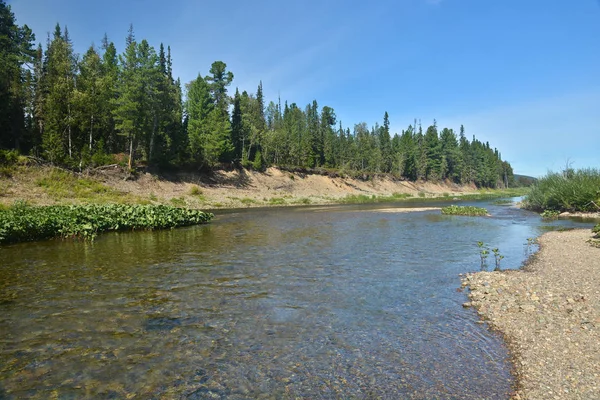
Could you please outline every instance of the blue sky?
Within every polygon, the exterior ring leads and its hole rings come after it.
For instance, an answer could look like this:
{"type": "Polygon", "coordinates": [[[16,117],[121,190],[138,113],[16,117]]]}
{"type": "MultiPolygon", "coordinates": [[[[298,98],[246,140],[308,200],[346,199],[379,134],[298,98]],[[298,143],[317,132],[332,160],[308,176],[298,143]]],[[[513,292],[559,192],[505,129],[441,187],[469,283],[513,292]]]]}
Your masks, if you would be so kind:
{"type": "Polygon", "coordinates": [[[398,133],[417,117],[425,127],[436,118],[439,126],[457,129],[464,124],[468,138],[473,135],[499,149],[517,173],[540,176],[551,170],[558,171],[569,161],[575,168],[600,167],[600,0],[419,0],[359,1],[347,0],[261,1],[127,0],[84,1],[80,0],[8,0],[20,24],[28,24],[42,44],[57,22],[68,26],[76,51],[82,54],[93,42],[98,46],[105,32],[122,52],[129,24],[133,24],[137,39],[146,39],[157,48],[161,42],[171,46],[175,73],[185,84],[200,74],[206,75],[213,60],[223,60],[235,76],[232,88],[254,92],[261,79],[267,101],[280,98],[303,106],[316,99],[321,107],[327,105],[335,109],[338,118],[348,127],[365,120],[369,125],[382,121],[384,111],[389,112],[392,130],[398,133]]]}

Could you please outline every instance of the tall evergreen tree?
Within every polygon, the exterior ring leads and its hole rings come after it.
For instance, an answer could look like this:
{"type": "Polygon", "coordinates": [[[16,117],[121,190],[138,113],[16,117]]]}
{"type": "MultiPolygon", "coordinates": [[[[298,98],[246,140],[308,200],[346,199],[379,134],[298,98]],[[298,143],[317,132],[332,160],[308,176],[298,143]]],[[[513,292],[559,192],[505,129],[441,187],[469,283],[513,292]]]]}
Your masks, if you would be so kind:
{"type": "Polygon", "coordinates": [[[124,54],[119,57],[120,61],[120,67],[117,102],[114,111],[114,116],[116,123],[116,129],[127,141],[129,155],[128,162],[129,169],[133,168],[138,142],[143,133],[142,127],[143,115],[142,105],[144,101],[143,98],[143,86],[140,74],[140,63],[138,59],[137,43],[136,43],[133,31],[133,26],[130,26],[129,33],[126,40],[126,48],[124,54]]]}
{"type": "Polygon", "coordinates": [[[21,27],[16,24],[15,17],[10,8],[4,1],[0,0],[0,148],[4,147],[20,149],[25,131],[25,108],[29,89],[26,85],[34,80],[32,76],[26,77],[25,65],[33,62],[36,54],[32,44],[36,38],[27,25],[21,27]]]}
{"type": "Polygon", "coordinates": [[[73,161],[74,140],[76,140],[73,108],[75,97],[76,58],[74,54],[71,42],[66,27],[63,33],[57,23],[53,38],[47,50],[45,60],[45,73],[43,83],[43,89],[45,93],[44,106],[44,128],[43,145],[46,156],[53,162],[61,162],[66,161],[66,157],[73,161]]]}

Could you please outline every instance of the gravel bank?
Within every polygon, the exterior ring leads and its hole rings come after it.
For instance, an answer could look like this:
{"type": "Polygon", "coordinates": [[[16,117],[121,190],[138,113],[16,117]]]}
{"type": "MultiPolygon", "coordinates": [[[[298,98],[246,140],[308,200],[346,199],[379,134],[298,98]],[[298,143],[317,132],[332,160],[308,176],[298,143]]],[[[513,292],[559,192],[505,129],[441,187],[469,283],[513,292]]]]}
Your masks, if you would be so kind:
{"type": "Polygon", "coordinates": [[[593,247],[585,241],[592,236],[590,230],[576,230],[564,232],[548,232],[539,239],[540,250],[522,271],[482,272],[464,275],[462,285],[470,287],[469,302],[464,306],[473,306],[490,326],[503,334],[512,355],[518,388],[512,397],[519,399],[600,399],[600,248],[593,247]]]}

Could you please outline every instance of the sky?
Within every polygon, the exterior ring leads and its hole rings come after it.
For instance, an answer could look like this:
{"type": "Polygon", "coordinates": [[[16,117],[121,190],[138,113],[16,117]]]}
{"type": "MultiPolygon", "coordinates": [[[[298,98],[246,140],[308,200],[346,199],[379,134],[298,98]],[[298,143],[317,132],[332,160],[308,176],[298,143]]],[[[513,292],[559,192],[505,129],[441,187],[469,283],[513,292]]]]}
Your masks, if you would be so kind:
{"type": "Polygon", "coordinates": [[[382,124],[384,111],[389,113],[392,133],[399,133],[416,119],[420,120],[424,129],[436,119],[439,126],[458,130],[463,123],[468,138],[474,136],[500,150],[503,159],[511,163],[515,173],[539,177],[550,171],[560,171],[567,165],[573,168],[600,167],[600,0],[372,0],[368,2],[351,0],[256,1],[154,0],[8,0],[19,25],[28,24],[43,45],[57,23],[68,28],[76,52],[82,55],[91,44],[99,46],[104,33],[123,52],[128,28],[132,23],[137,40],[145,39],[158,50],[160,43],[171,46],[174,75],[186,84],[200,75],[206,76],[213,61],[222,60],[234,75],[230,94],[237,88],[253,93],[262,80],[266,101],[297,103],[301,108],[316,99],[319,106],[331,106],[344,126],[352,128],[355,123],[382,124]]]}

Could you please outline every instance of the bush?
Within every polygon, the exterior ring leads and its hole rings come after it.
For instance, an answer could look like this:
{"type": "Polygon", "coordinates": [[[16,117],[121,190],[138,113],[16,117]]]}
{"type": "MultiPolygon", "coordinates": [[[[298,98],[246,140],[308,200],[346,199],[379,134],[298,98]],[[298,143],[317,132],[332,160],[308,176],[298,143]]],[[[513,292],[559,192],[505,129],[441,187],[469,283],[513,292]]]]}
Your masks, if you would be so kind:
{"type": "Polygon", "coordinates": [[[566,173],[550,173],[540,179],[531,189],[524,202],[525,208],[536,211],[552,210],[560,212],[567,211],[571,212],[582,211],[598,211],[597,205],[600,203],[600,170],[596,169],[582,169],[575,171],[570,170],[566,173]]]}
{"type": "Polygon", "coordinates": [[[252,164],[252,168],[257,171],[263,171],[264,167],[264,165],[261,152],[259,151],[257,151],[255,155],[254,160],[252,164]]]}
{"type": "Polygon", "coordinates": [[[17,151],[15,150],[0,150],[0,166],[9,166],[13,165],[17,163],[19,159],[19,155],[17,151]]]}

